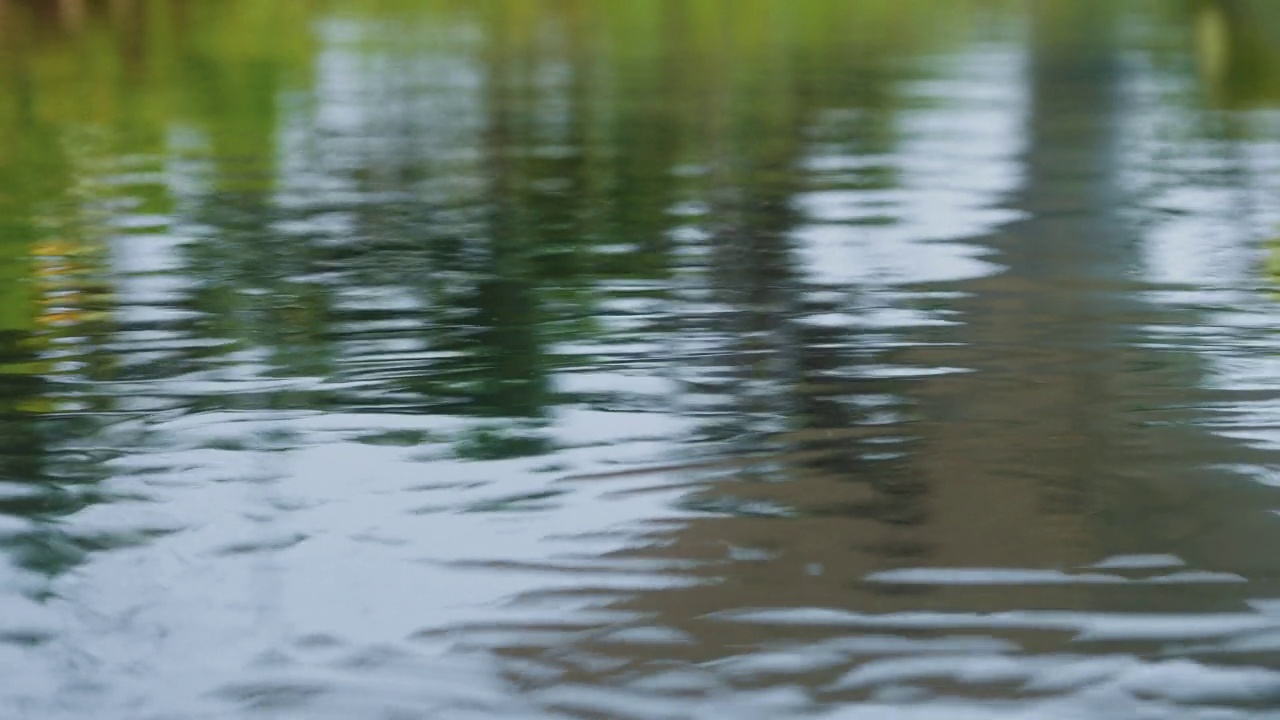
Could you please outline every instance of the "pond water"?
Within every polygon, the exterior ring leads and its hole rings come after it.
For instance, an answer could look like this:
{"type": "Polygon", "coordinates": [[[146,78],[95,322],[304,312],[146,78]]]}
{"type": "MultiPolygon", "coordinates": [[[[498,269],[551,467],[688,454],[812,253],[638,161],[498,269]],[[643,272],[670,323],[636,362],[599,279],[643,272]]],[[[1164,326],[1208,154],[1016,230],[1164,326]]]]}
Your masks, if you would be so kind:
{"type": "Polygon", "coordinates": [[[1280,12],[1263,0],[1021,2],[892,0],[328,1],[0,0],[0,717],[17,719],[665,719],[1280,718],[1280,240],[1280,12]]]}

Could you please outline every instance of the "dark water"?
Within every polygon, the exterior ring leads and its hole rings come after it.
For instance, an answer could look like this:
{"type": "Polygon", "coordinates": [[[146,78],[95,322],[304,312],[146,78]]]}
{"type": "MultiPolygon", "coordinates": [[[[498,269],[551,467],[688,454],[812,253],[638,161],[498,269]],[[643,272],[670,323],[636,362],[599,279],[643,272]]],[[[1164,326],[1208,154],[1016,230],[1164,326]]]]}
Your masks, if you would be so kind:
{"type": "Polygon", "coordinates": [[[0,0],[0,717],[7,719],[870,718],[1280,718],[1280,255],[1280,15],[1269,2],[928,2],[820,0],[404,2],[0,0]]]}

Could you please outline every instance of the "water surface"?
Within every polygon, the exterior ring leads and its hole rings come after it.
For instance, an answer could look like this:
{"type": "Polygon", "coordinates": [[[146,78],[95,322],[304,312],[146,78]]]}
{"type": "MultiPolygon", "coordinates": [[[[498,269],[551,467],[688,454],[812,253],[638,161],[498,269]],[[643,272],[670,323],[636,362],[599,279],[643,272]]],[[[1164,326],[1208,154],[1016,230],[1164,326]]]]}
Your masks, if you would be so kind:
{"type": "Polygon", "coordinates": [[[0,670],[0,716],[19,719],[374,718],[1257,718],[1280,708],[1280,392],[1280,55],[1270,49],[1277,13],[1264,1],[1042,3],[807,0],[380,2],[0,1],[0,670]]]}

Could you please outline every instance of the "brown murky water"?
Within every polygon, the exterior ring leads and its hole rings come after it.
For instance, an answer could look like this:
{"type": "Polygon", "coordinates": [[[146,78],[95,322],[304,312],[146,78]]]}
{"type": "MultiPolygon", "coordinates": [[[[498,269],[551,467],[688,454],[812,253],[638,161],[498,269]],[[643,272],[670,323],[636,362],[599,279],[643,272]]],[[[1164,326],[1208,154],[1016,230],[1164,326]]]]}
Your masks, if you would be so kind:
{"type": "Polygon", "coordinates": [[[0,717],[20,719],[355,718],[926,718],[1280,718],[1280,472],[1280,258],[1280,14],[1262,0],[1175,3],[783,0],[382,2],[0,0],[0,717]]]}

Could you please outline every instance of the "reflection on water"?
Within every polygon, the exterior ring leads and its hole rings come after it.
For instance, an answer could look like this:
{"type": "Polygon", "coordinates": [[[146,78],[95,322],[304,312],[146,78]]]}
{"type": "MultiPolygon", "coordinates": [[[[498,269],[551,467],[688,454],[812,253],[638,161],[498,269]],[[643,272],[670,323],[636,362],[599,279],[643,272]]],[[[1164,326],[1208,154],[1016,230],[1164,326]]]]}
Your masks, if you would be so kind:
{"type": "Polygon", "coordinates": [[[715,0],[704,2],[120,2],[0,0],[0,668],[0,715],[22,718],[721,718],[1261,717],[1280,704],[1280,561],[1276,561],[1277,296],[1266,253],[1280,223],[1280,129],[1265,2],[1223,0],[1176,4],[715,0]]]}

